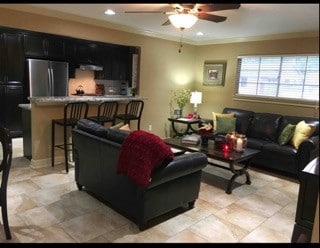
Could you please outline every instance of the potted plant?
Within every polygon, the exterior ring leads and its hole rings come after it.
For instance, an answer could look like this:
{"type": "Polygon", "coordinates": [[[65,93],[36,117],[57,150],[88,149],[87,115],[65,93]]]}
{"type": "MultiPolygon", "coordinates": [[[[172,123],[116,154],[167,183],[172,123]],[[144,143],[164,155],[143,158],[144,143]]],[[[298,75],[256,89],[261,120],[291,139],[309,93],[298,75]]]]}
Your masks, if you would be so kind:
{"type": "Polygon", "coordinates": [[[136,87],[132,87],[131,89],[130,87],[130,92],[132,96],[135,96],[137,91],[137,88],[136,87]]]}
{"type": "Polygon", "coordinates": [[[183,109],[190,100],[191,93],[190,89],[182,89],[180,90],[174,91],[173,96],[174,99],[178,106],[180,110],[180,116],[182,116],[183,110],[183,109]]]}

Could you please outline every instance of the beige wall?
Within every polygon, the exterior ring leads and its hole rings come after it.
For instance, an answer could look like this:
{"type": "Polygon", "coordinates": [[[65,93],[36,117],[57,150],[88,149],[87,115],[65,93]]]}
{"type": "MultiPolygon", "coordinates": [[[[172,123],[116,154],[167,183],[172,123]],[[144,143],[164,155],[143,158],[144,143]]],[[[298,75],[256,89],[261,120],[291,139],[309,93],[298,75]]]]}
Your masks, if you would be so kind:
{"type": "MultiPolygon", "coordinates": [[[[235,81],[237,56],[249,54],[279,54],[302,53],[319,53],[319,37],[282,40],[259,41],[199,46],[184,44],[181,53],[178,53],[179,43],[140,35],[138,35],[87,24],[34,14],[4,8],[0,8],[0,25],[4,26],[63,35],[72,37],[141,47],[140,76],[140,84],[139,95],[147,97],[141,125],[142,129],[148,130],[148,125],[152,125],[152,131],[162,137],[167,136],[170,128],[167,119],[169,112],[170,90],[178,88],[186,87],[203,91],[203,103],[198,106],[199,116],[211,118],[211,111],[221,111],[225,106],[249,109],[260,112],[273,112],[282,114],[293,115],[318,116],[318,111],[313,107],[304,107],[285,105],[276,105],[269,102],[263,103],[256,103],[233,100],[235,81]],[[225,86],[202,86],[203,66],[205,60],[227,60],[225,86]]],[[[186,107],[185,113],[192,111],[192,104],[186,107]]]]}
{"type": "Polygon", "coordinates": [[[319,116],[318,110],[315,109],[315,106],[309,107],[305,107],[285,105],[275,105],[267,101],[263,103],[240,101],[233,100],[235,87],[237,60],[237,56],[242,55],[284,54],[296,54],[319,53],[319,37],[313,38],[303,38],[276,40],[264,41],[247,42],[224,44],[201,46],[197,47],[196,56],[197,54],[196,75],[196,88],[199,90],[204,92],[203,99],[204,97],[203,104],[199,105],[198,109],[201,116],[206,116],[211,118],[211,111],[221,111],[225,106],[241,108],[251,110],[258,112],[269,112],[290,115],[300,115],[313,117],[314,116],[319,116]],[[204,60],[223,60],[227,61],[225,84],[225,87],[217,86],[203,86],[202,83],[204,60]]]}

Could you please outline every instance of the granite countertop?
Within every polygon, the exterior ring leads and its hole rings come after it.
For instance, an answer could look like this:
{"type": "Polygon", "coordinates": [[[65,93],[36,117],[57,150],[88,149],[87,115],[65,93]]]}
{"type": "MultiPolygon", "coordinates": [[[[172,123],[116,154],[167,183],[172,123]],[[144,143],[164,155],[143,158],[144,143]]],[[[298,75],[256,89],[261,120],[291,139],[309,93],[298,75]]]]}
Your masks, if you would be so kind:
{"type": "MultiPolygon", "coordinates": [[[[68,102],[84,101],[90,103],[98,103],[102,101],[115,101],[124,102],[132,100],[147,100],[147,97],[135,96],[126,96],[118,95],[114,96],[108,95],[104,95],[106,96],[75,96],[55,97],[31,97],[29,98],[31,103],[35,103],[37,105],[55,105],[64,104],[68,102]]],[[[18,106],[21,107],[22,103],[18,106]]]]}
{"type": "Polygon", "coordinates": [[[19,104],[18,107],[23,108],[21,109],[31,110],[31,104],[19,104]]]}

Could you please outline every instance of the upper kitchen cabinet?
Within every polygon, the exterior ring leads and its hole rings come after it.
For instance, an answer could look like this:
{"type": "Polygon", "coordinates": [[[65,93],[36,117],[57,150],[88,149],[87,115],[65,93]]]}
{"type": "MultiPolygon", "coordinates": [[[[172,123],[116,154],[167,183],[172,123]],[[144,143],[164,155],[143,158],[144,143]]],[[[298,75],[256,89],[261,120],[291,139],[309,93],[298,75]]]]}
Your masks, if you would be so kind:
{"type": "Polygon", "coordinates": [[[1,33],[0,29],[0,52],[1,56],[0,57],[0,84],[15,84],[19,83],[22,84],[24,76],[24,67],[25,59],[23,51],[23,39],[22,35],[16,33],[4,32],[1,33]]]}
{"type": "Polygon", "coordinates": [[[46,59],[63,60],[65,59],[65,41],[59,37],[51,36],[47,35],[29,34],[25,34],[24,37],[24,45],[25,55],[26,57],[46,59]]]}
{"type": "Polygon", "coordinates": [[[100,52],[101,50],[101,55],[102,61],[101,63],[103,67],[103,71],[98,71],[94,74],[96,79],[119,80],[124,80],[128,81],[129,79],[129,48],[125,46],[113,45],[106,45],[101,47],[100,52]]]}
{"type": "Polygon", "coordinates": [[[76,40],[74,43],[74,60],[76,64],[93,64],[98,65],[102,62],[101,61],[100,47],[98,43],[88,41],[80,40],[76,40]]]}

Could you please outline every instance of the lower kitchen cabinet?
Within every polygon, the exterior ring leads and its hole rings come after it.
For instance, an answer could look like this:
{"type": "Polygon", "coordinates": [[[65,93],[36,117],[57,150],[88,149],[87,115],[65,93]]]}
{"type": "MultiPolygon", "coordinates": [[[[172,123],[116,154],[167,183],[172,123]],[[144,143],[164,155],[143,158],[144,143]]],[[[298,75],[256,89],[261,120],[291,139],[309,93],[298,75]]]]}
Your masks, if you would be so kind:
{"type": "Polygon", "coordinates": [[[21,109],[17,106],[23,102],[23,87],[20,85],[0,85],[0,125],[5,127],[9,129],[12,137],[13,138],[21,137],[22,133],[21,116],[21,109]]]}

